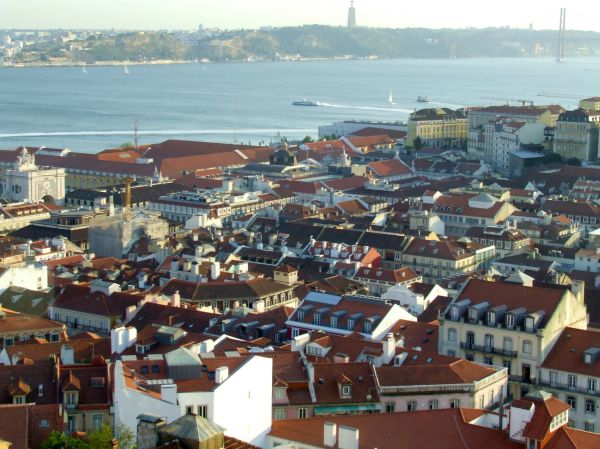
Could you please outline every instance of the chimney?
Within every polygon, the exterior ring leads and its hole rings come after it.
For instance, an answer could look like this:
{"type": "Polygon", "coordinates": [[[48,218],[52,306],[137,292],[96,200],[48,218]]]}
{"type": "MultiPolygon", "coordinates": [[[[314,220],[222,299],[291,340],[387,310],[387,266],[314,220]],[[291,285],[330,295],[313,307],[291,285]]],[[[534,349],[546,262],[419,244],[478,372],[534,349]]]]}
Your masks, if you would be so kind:
{"type": "Polygon", "coordinates": [[[176,290],[172,296],[171,302],[171,306],[176,307],[180,307],[181,305],[181,299],[180,295],[179,290],[176,290]]]}
{"type": "Polygon", "coordinates": [[[109,204],[108,215],[112,217],[113,216],[115,215],[114,200],[113,195],[110,195],[109,198],[109,204]]]}
{"type": "Polygon", "coordinates": [[[161,384],[161,399],[166,402],[173,404],[177,404],[177,384],[161,384]]]}
{"type": "Polygon", "coordinates": [[[259,313],[263,313],[265,310],[265,304],[264,300],[257,300],[252,305],[255,312],[259,313]]]}
{"type": "Polygon", "coordinates": [[[211,279],[214,280],[218,279],[220,275],[220,263],[218,262],[213,262],[215,263],[211,264],[211,279]]]}
{"type": "Polygon", "coordinates": [[[339,434],[338,449],[359,449],[359,429],[347,426],[341,425],[339,427],[339,434]]]}
{"type": "Polygon", "coordinates": [[[65,365],[70,365],[74,364],[74,350],[72,346],[70,345],[66,345],[66,344],[61,346],[61,352],[60,356],[61,362],[65,365]]]}
{"type": "Polygon", "coordinates": [[[224,366],[220,367],[215,370],[215,383],[218,384],[222,384],[228,377],[229,376],[228,367],[224,366]]]}
{"type": "Polygon", "coordinates": [[[396,350],[396,345],[393,333],[389,332],[386,337],[387,338],[383,341],[384,363],[387,364],[394,358],[396,350]]]}
{"type": "Polygon", "coordinates": [[[193,261],[191,266],[192,270],[191,270],[193,275],[194,274],[195,276],[199,276],[200,272],[200,267],[197,261],[193,261]]]}
{"type": "Polygon", "coordinates": [[[323,443],[325,447],[335,447],[337,440],[337,424],[329,422],[324,422],[324,432],[323,443]]]}

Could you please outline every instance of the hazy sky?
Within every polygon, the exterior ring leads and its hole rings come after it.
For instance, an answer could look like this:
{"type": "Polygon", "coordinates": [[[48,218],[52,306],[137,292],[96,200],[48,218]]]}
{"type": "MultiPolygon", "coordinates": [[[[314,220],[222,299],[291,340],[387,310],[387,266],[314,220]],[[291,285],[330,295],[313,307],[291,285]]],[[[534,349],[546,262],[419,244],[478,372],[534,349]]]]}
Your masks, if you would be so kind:
{"type": "MultiPolygon", "coordinates": [[[[0,28],[107,28],[130,29],[192,29],[202,24],[206,27],[235,28],[253,28],[270,25],[275,26],[310,24],[345,25],[349,0],[93,0],[0,0],[0,28]]],[[[450,27],[454,28],[495,26],[528,27],[531,22],[535,29],[557,28],[559,19],[559,8],[570,3],[563,0],[504,0],[500,1],[482,0],[430,0],[420,1],[396,0],[355,0],[358,25],[390,27],[450,27]]],[[[568,8],[567,15],[567,28],[600,31],[600,0],[586,0],[568,8]]]]}

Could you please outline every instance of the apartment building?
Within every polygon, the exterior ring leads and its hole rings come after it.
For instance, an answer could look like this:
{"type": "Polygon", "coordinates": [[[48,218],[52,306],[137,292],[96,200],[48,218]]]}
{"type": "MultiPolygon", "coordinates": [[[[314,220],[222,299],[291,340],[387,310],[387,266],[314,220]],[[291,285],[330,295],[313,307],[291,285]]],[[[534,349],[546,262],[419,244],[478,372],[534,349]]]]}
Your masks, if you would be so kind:
{"type": "Polygon", "coordinates": [[[583,283],[574,281],[570,289],[563,286],[528,286],[513,282],[490,282],[471,278],[440,317],[439,353],[474,361],[507,368],[510,376],[512,393],[518,398],[540,378],[540,366],[552,349],[564,328],[568,326],[585,329],[587,325],[587,313],[584,301],[583,283]]]}
{"type": "Polygon", "coordinates": [[[591,432],[600,433],[600,357],[600,333],[594,330],[589,330],[567,327],[562,332],[556,343],[540,367],[539,385],[543,388],[568,404],[571,408],[569,412],[569,426],[591,432]]]}
{"type": "Polygon", "coordinates": [[[467,140],[468,128],[468,121],[464,110],[460,109],[456,111],[448,108],[426,108],[414,112],[409,116],[408,125],[408,138],[407,145],[412,147],[416,138],[420,138],[422,142],[425,146],[441,147],[454,146],[459,146],[467,140]]]}
{"type": "Polygon", "coordinates": [[[143,413],[151,412],[170,422],[186,414],[194,414],[206,418],[225,429],[226,435],[260,446],[271,425],[272,400],[272,359],[255,355],[231,357],[216,356],[212,353],[201,357],[189,349],[181,347],[162,355],[137,360],[136,356],[126,357],[116,362],[114,372],[114,408],[115,422],[121,422],[130,429],[137,429],[137,416],[143,413]]]}
{"type": "Polygon", "coordinates": [[[462,275],[472,273],[479,269],[485,268],[495,258],[495,245],[483,244],[477,244],[467,241],[443,240],[429,240],[422,238],[415,238],[406,249],[402,255],[402,263],[423,277],[423,282],[433,284],[445,279],[450,279],[462,275]]]}
{"type": "Polygon", "coordinates": [[[463,407],[470,408],[489,409],[498,405],[507,395],[508,381],[507,369],[483,365],[462,359],[412,350],[405,349],[393,358],[393,362],[388,366],[373,368],[382,410],[387,413],[402,412],[414,412],[420,410],[432,410],[463,407]]]}
{"type": "Polygon", "coordinates": [[[491,225],[486,227],[476,226],[471,227],[467,232],[466,237],[478,244],[485,245],[495,245],[495,257],[498,258],[504,257],[511,253],[520,251],[529,247],[530,243],[529,237],[516,228],[504,225],[491,225]]]}
{"type": "Polygon", "coordinates": [[[596,111],[580,109],[571,111],[567,111],[560,115],[559,119],[556,123],[556,131],[554,141],[554,151],[565,158],[576,158],[581,160],[592,161],[598,159],[598,150],[600,119],[600,111],[596,111]]]}
{"type": "Polygon", "coordinates": [[[399,320],[416,321],[416,318],[400,306],[387,304],[381,301],[355,297],[345,297],[317,292],[310,292],[299,305],[286,323],[293,338],[301,334],[320,331],[340,335],[348,335],[354,333],[361,334],[365,339],[381,341],[399,320]]]}
{"type": "Polygon", "coordinates": [[[499,200],[499,199],[487,193],[481,193],[479,194],[455,194],[440,196],[436,199],[432,211],[439,216],[444,223],[446,235],[453,236],[464,236],[472,226],[487,226],[497,224],[507,219],[511,214],[518,209],[508,202],[499,200]]]}

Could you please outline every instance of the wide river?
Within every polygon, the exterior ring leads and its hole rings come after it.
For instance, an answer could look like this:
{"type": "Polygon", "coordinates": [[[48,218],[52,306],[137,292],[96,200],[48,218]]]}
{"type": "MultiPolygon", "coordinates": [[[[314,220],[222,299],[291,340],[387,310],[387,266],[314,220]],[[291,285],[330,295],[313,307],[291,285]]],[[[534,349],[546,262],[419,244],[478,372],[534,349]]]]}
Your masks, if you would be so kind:
{"type": "Polygon", "coordinates": [[[410,112],[425,105],[416,102],[417,95],[428,96],[432,102],[427,106],[457,108],[466,105],[491,105],[524,99],[540,104],[558,103],[568,108],[576,107],[578,98],[600,95],[600,58],[569,59],[561,64],[549,59],[506,59],[305,61],[301,62],[188,64],[129,66],[128,71],[118,66],[58,67],[0,68],[0,150],[22,146],[68,147],[76,151],[94,152],[133,141],[134,121],[139,122],[139,143],[152,143],[174,138],[258,144],[269,141],[279,134],[293,139],[316,134],[318,125],[353,119],[390,121],[405,120],[410,112]],[[291,102],[305,98],[322,103],[320,107],[296,107],[291,102]],[[387,104],[391,90],[395,104],[387,104]]]}

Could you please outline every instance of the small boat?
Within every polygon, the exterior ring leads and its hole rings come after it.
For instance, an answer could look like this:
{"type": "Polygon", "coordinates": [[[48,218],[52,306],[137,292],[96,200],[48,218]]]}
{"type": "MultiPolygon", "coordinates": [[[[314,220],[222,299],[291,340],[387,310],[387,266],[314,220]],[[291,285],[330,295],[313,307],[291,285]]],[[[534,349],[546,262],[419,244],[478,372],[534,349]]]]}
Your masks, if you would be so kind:
{"type": "Polygon", "coordinates": [[[389,105],[394,105],[396,104],[393,97],[392,91],[390,88],[388,101],[389,105]]]}
{"type": "Polygon", "coordinates": [[[126,64],[124,66],[124,72],[125,74],[129,74],[130,73],[128,68],[126,64]]]}
{"type": "Polygon", "coordinates": [[[418,96],[417,98],[417,102],[425,103],[429,103],[431,100],[426,96],[418,96]]]}
{"type": "Polygon", "coordinates": [[[295,106],[307,106],[314,107],[319,106],[319,103],[305,99],[301,100],[303,101],[294,101],[292,104],[295,106]]]}
{"type": "Polygon", "coordinates": [[[86,69],[86,64],[84,63],[82,68],[82,72],[85,74],[87,74],[88,73],[86,69]]]}

